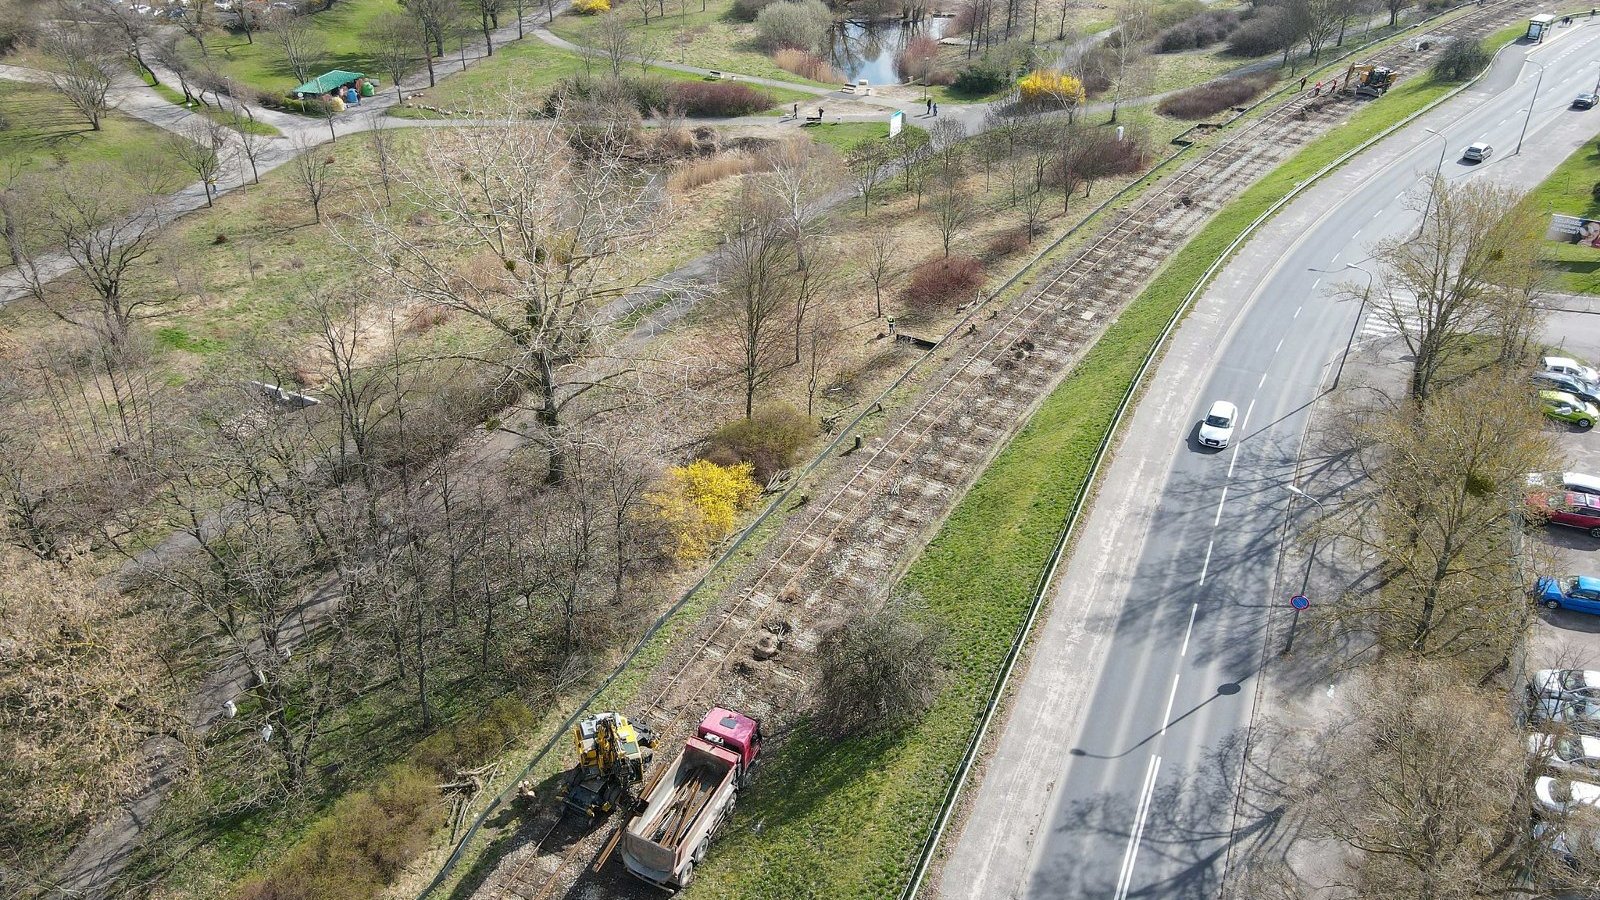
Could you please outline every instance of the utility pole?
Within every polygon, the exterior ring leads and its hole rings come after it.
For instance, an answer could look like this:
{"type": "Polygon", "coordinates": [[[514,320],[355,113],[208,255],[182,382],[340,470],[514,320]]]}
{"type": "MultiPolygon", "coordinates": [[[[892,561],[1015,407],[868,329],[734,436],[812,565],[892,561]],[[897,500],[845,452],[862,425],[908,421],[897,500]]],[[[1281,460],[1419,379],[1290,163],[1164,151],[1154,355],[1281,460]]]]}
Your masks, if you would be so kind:
{"type": "Polygon", "coordinates": [[[1545,66],[1533,60],[1526,60],[1527,64],[1532,65],[1538,68],[1538,73],[1532,99],[1530,101],[1514,154],[1519,154],[1529,124],[1531,120],[1531,115],[1535,108],[1545,66]]]}

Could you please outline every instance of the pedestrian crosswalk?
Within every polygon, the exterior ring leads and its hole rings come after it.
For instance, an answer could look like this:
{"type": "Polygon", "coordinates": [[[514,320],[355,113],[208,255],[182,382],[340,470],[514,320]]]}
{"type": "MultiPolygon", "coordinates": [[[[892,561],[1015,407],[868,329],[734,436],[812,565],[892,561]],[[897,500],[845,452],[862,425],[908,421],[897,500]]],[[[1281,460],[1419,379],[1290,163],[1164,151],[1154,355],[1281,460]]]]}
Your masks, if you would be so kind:
{"type": "Polygon", "coordinates": [[[1401,334],[1401,326],[1414,337],[1420,330],[1421,317],[1414,314],[1402,316],[1398,320],[1391,310],[1377,310],[1370,307],[1364,312],[1357,331],[1357,340],[1363,342],[1377,342],[1397,337],[1401,334]]]}

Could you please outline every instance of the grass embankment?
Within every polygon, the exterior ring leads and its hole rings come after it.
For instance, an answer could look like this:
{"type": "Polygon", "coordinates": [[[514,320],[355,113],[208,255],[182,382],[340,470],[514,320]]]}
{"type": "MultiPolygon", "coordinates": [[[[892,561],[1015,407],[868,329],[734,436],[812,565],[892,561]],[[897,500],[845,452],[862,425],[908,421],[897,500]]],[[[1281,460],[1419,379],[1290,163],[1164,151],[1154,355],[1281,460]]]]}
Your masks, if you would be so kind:
{"type": "MultiPolygon", "coordinates": [[[[285,93],[300,84],[270,35],[264,30],[255,35],[253,44],[243,34],[221,31],[211,33],[207,38],[205,55],[189,38],[183,40],[191,58],[214,66],[222,73],[264,91],[285,93]]],[[[333,69],[344,69],[376,75],[364,33],[384,13],[403,11],[393,0],[339,0],[330,9],[310,14],[315,30],[326,50],[318,56],[314,76],[333,69]]]]}
{"type": "MultiPolygon", "coordinates": [[[[1529,202],[1547,213],[1556,213],[1600,220],[1600,201],[1595,198],[1594,187],[1600,180],[1600,146],[1587,142],[1566,159],[1539,185],[1528,194],[1529,202]]],[[[1554,271],[1555,287],[1562,292],[1600,294],[1600,250],[1584,245],[1551,243],[1544,254],[1554,271]]]]}
{"type": "MultiPolygon", "coordinates": [[[[206,104],[202,104],[197,107],[189,107],[191,111],[218,122],[234,130],[269,137],[281,136],[281,131],[268,123],[250,119],[233,111],[206,104]]],[[[163,83],[152,86],[155,92],[174,105],[185,106],[182,92],[163,83]]]]}
{"type": "Polygon", "coordinates": [[[132,169],[152,165],[175,165],[160,129],[114,111],[103,116],[101,129],[94,132],[55,89],[39,84],[6,81],[0,82],[0,116],[5,124],[0,130],[0,165],[20,167],[23,171],[59,169],[94,162],[104,162],[132,169]]]}
{"type": "Polygon", "coordinates": [[[749,898],[811,896],[878,898],[895,894],[904,883],[965,748],[1000,666],[1031,601],[1035,584],[1121,397],[1169,319],[1209,266],[1252,221],[1312,174],[1392,123],[1438,99],[1453,86],[1419,79],[1400,87],[1294,157],[1229,205],[1196,236],[1125,311],[980,478],[902,582],[925,599],[924,613],[948,634],[940,660],[947,681],[934,707],[920,722],[895,732],[841,742],[798,733],[767,761],[768,767],[741,806],[738,827],[698,871],[696,896],[749,898]]]}
{"type": "MultiPolygon", "coordinates": [[[[564,79],[583,74],[599,77],[611,74],[608,61],[602,58],[588,57],[547,44],[532,37],[497,50],[495,57],[477,62],[465,71],[455,71],[432,88],[406,95],[408,105],[395,108],[390,114],[405,118],[425,118],[438,116],[430,110],[415,108],[419,105],[467,114],[474,109],[501,109],[506,98],[515,98],[527,105],[529,96],[538,97],[564,79]]],[[[702,76],[660,66],[641,67],[631,63],[622,69],[623,77],[637,77],[642,74],[684,81],[702,81],[702,76]]],[[[771,96],[775,105],[787,108],[790,103],[815,101],[816,96],[807,92],[754,84],[755,89],[771,96]]],[[[442,67],[441,74],[451,71],[442,67]]]]}

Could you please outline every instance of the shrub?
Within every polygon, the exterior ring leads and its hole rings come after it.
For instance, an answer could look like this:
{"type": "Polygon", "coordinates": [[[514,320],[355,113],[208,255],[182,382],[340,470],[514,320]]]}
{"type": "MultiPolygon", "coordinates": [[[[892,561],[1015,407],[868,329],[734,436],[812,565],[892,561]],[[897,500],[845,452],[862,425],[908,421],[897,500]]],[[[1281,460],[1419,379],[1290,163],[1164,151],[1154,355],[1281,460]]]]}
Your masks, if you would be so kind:
{"type": "Polygon", "coordinates": [[[320,117],[324,117],[330,114],[330,105],[327,101],[317,98],[300,99],[289,97],[279,99],[277,108],[285,111],[320,117]]]}
{"type": "Polygon", "coordinates": [[[968,96],[982,96],[997,92],[1004,88],[1007,82],[1005,74],[998,69],[979,63],[963,70],[956,75],[951,86],[956,93],[968,96]]]}
{"type": "Polygon", "coordinates": [[[1164,98],[1155,108],[1159,114],[1183,120],[1201,120],[1231,107],[1251,101],[1276,82],[1276,72],[1261,72],[1234,78],[1225,78],[1199,85],[1164,98]]]}
{"type": "Polygon", "coordinates": [[[938,310],[954,306],[971,298],[984,281],[984,267],[981,261],[973,257],[957,255],[946,258],[936,258],[923,263],[912,272],[903,293],[903,299],[907,306],[919,311],[938,310]]]}
{"type": "Polygon", "coordinates": [[[747,463],[723,465],[702,458],[687,465],[669,468],[661,490],[651,492],[647,498],[673,536],[673,555],[682,562],[706,558],[713,546],[733,531],[738,514],[751,506],[760,495],[761,488],[752,477],[753,468],[747,463]]]}
{"type": "Polygon", "coordinates": [[[1069,108],[1082,103],[1085,98],[1085,92],[1081,81],[1073,76],[1054,69],[1042,69],[1028,74],[1018,81],[1019,99],[1024,105],[1037,108],[1069,108]]]}
{"type": "Polygon", "coordinates": [[[742,84],[726,82],[691,82],[674,82],[671,88],[671,102],[686,115],[712,117],[748,115],[764,111],[774,104],[771,95],[742,84]]]}
{"type": "Polygon", "coordinates": [[[758,160],[754,157],[740,153],[729,153],[692,161],[675,171],[669,178],[669,185],[672,190],[681,193],[731,177],[750,173],[757,170],[758,160]]]}
{"type": "Polygon", "coordinates": [[[1229,37],[1228,52],[1236,56],[1255,57],[1281,52],[1295,37],[1286,21],[1288,13],[1276,7],[1266,7],[1241,24],[1229,37]]]}
{"type": "Polygon", "coordinates": [[[1600,203],[1600,182],[1596,182],[1591,189],[1591,195],[1596,203],[1600,203]]]}
{"type": "Polygon", "coordinates": [[[609,0],[575,0],[573,7],[582,15],[598,15],[611,11],[611,5],[609,0]]]}
{"type": "Polygon", "coordinates": [[[481,717],[437,732],[420,742],[409,754],[411,759],[442,778],[452,778],[461,770],[478,766],[502,752],[521,735],[527,733],[533,726],[533,715],[526,705],[512,698],[501,698],[492,702],[481,717]]]}
{"type": "Polygon", "coordinates": [[[798,460],[799,454],[819,432],[815,421],[793,406],[785,403],[776,403],[757,409],[751,418],[724,425],[715,432],[711,440],[711,452],[718,453],[718,458],[726,458],[717,451],[728,451],[736,460],[751,464],[754,478],[761,483],[768,481],[777,471],[793,466],[798,460]]]}
{"type": "Polygon", "coordinates": [[[922,715],[931,706],[941,684],[933,665],[942,635],[907,615],[903,602],[892,600],[877,609],[861,609],[823,636],[817,648],[818,679],[813,689],[818,723],[825,732],[840,738],[872,728],[887,729],[922,715]]]}
{"type": "Polygon", "coordinates": [[[757,40],[760,46],[770,51],[786,48],[791,48],[814,52],[821,46],[832,23],[832,17],[826,5],[818,0],[781,0],[762,9],[756,18],[757,40]]]}
{"type": "Polygon", "coordinates": [[[1174,53],[1205,47],[1227,38],[1241,23],[1237,13],[1227,10],[1209,10],[1201,14],[1166,28],[1156,38],[1156,50],[1161,53],[1174,53]]]}
{"type": "Polygon", "coordinates": [[[753,22],[762,10],[777,0],[734,0],[730,13],[734,19],[744,22],[753,22]]]}
{"type": "Polygon", "coordinates": [[[822,82],[842,82],[844,76],[836,70],[825,60],[813,53],[795,48],[783,48],[774,53],[774,61],[781,69],[811,80],[822,82]]]}
{"type": "Polygon", "coordinates": [[[895,58],[895,70],[904,81],[915,81],[929,79],[935,70],[940,46],[937,40],[925,34],[918,34],[908,39],[895,58]]]}
{"type": "Polygon", "coordinates": [[[1450,42],[1444,49],[1432,69],[1434,77],[1438,80],[1447,82],[1464,81],[1478,74],[1489,64],[1491,56],[1478,41],[1457,39],[1450,42]]]}
{"type": "Polygon", "coordinates": [[[985,257],[993,262],[1017,252],[1025,250],[1030,245],[1030,235],[1026,225],[1020,225],[1002,231],[993,237],[986,246],[985,257]]]}
{"type": "Polygon", "coordinates": [[[1077,74],[1088,96],[1095,96],[1103,93],[1111,87],[1111,74],[1116,68],[1115,55],[1112,51],[1104,47],[1097,46],[1084,53],[1079,60],[1077,74]]]}

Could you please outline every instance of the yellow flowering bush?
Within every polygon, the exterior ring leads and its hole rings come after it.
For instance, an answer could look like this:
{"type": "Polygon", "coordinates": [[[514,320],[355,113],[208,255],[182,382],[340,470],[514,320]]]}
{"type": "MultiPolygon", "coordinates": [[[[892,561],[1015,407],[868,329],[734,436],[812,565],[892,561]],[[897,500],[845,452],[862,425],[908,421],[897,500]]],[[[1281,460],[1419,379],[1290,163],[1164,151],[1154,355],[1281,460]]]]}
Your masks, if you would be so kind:
{"type": "Polygon", "coordinates": [[[611,5],[609,0],[575,0],[574,7],[580,13],[586,15],[595,15],[605,13],[611,11],[611,5]]]}
{"type": "Polygon", "coordinates": [[[1028,104],[1047,104],[1065,107],[1081,104],[1085,98],[1085,91],[1081,81],[1072,75],[1053,69],[1042,69],[1028,73],[1018,83],[1021,102],[1028,104]]]}
{"type": "Polygon", "coordinates": [[[760,495],[760,487],[752,477],[752,465],[745,463],[725,466],[706,460],[698,460],[685,466],[672,467],[667,471],[663,488],[647,495],[659,517],[668,527],[674,539],[674,556],[681,561],[692,561],[706,557],[714,545],[732,531],[740,512],[750,507],[760,495]]]}

